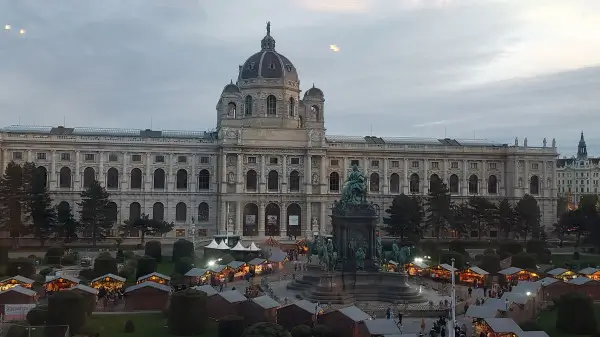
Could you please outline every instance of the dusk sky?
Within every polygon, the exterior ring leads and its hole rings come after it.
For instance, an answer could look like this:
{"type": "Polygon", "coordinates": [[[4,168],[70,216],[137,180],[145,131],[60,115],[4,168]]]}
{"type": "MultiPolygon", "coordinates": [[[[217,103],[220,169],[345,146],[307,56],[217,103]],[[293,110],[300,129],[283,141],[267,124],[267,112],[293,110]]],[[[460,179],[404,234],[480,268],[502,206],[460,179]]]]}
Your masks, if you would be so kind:
{"type": "Polygon", "coordinates": [[[324,91],[326,102],[324,113],[328,134],[393,136],[449,138],[482,138],[510,143],[527,137],[529,146],[541,146],[543,138],[556,138],[562,156],[574,155],[581,130],[585,132],[589,154],[600,155],[600,0],[257,0],[253,1],[165,0],[4,0],[0,2],[0,23],[12,29],[0,31],[0,125],[56,125],[102,127],[185,130],[208,130],[216,127],[216,104],[224,85],[237,78],[238,66],[260,49],[266,21],[271,21],[271,32],[277,43],[276,50],[290,59],[298,70],[303,91],[315,84],[324,91]],[[341,49],[336,53],[328,47],[333,44],[341,49]]]}

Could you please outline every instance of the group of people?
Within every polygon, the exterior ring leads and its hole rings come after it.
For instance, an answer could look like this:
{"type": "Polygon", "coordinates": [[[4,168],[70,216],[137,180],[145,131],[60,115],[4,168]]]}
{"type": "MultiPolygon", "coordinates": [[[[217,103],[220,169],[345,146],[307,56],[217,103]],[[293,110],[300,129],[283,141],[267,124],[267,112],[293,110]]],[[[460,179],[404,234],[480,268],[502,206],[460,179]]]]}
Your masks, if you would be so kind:
{"type": "Polygon", "coordinates": [[[109,289],[102,287],[100,287],[97,294],[98,300],[99,309],[110,310],[117,306],[121,302],[125,299],[125,292],[123,288],[113,289],[109,289]]]}

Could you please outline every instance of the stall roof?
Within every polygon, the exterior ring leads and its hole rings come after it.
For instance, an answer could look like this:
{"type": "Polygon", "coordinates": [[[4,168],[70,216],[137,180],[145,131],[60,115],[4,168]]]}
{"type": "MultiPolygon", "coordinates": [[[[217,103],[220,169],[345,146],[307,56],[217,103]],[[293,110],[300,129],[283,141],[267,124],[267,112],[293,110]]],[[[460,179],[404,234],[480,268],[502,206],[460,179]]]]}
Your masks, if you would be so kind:
{"type": "Polygon", "coordinates": [[[558,282],[560,281],[554,278],[548,277],[544,277],[546,278],[541,279],[535,282],[538,283],[541,285],[546,286],[552,284],[556,282],[558,282]]]}
{"type": "Polygon", "coordinates": [[[149,278],[153,276],[155,276],[161,278],[165,280],[170,281],[171,278],[170,277],[160,273],[154,272],[140,277],[136,280],[138,281],[149,278]]]}
{"type": "Polygon", "coordinates": [[[314,314],[322,309],[322,306],[318,305],[317,303],[313,303],[306,300],[300,300],[295,302],[288,305],[288,306],[293,305],[298,307],[308,312],[309,313],[314,314]]]}
{"type": "MultiPolygon", "coordinates": [[[[529,298],[527,295],[519,293],[506,292],[502,295],[501,300],[507,301],[510,303],[522,304],[526,304],[529,298]]],[[[500,331],[503,332],[505,331],[500,331]]]]}
{"type": "Polygon", "coordinates": [[[499,310],[493,306],[473,305],[468,308],[466,313],[465,316],[473,318],[484,319],[492,318],[496,318],[499,314],[499,310]]]}
{"type": "Polygon", "coordinates": [[[481,306],[486,307],[490,307],[503,312],[507,311],[507,306],[504,300],[503,300],[496,298],[486,298],[484,302],[481,306]]]}
{"type": "Polygon", "coordinates": [[[255,258],[248,262],[248,265],[251,265],[256,266],[262,264],[266,262],[266,260],[261,258],[255,258]]]}
{"type": "Polygon", "coordinates": [[[510,267],[499,271],[498,273],[504,275],[512,275],[521,272],[523,269],[515,267],[510,267]]]}
{"type": "Polygon", "coordinates": [[[240,241],[238,241],[236,245],[232,248],[231,247],[231,251],[248,251],[248,248],[246,248],[242,245],[240,241]]]}
{"type": "Polygon", "coordinates": [[[541,284],[536,282],[526,281],[519,281],[516,286],[512,287],[512,292],[516,292],[525,293],[530,292],[534,293],[538,292],[541,287],[541,284]]]}
{"type": "Polygon", "coordinates": [[[46,284],[49,283],[53,282],[59,279],[62,279],[73,282],[73,283],[77,283],[77,284],[81,282],[79,279],[74,277],[64,275],[62,276],[56,276],[52,278],[45,282],[46,284]]]}
{"type": "Polygon", "coordinates": [[[121,282],[125,282],[126,280],[126,278],[110,273],[109,273],[102,276],[96,278],[91,281],[91,283],[93,283],[101,280],[107,278],[107,277],[115,280],[121,282]]]}
{"type": "Polygon", "coordinates": [[[389,319],[373,319],[371,320],[366,320],[362,322],[365,326],[370,335],[389,335],[400,334],[401,332],[394,321],[395,320],[389,319]]]}
{"type": "Polygon", "coordinates": [[[468,269],[477,274],[480,275],[484,276],[485,275],[489,275],[489,273],[488,272],[484,270],[479,267],[475,266],[469,268],[468,269]]]}
{"type": "Polygon", "coordinates": [[[233,269],[237,269],[245,265],[247,263],[240,261],[233,261],[229,263],[228,262],[227,266],[233,269]]]}
{"type": "Polygon", "coordinates": [[[230,250],[230,248],[225,242],[225,240],[224,240],[220,242],[216,248],[216,249],[221,250],[230,250]]]}
{"type": "MultiPolygon", "coordinates": [[[[415,266],[422,269],[426,269],[429,268],[429,265],[423,261],[414,261],[410,263],[415,266]]],[[[395,263],[396,265],[398,264],[396,263],[395,263]]]]}
{"type": "Polygon", "coordinates": [[[218,291],[213,287],[209,285],[202,285],[200,286],[196,286],[191,288],[195,290],[201,291],[207,294],[208,297],[218,294],[218,291]]]}
{"type": "Polygon", "coordinates": [[[578,273],[584,275],[591,275],[599,271],[600,271],[600,269],[595,268],[591,267],[587,267],[579,271],[578,273]]]}
{"type": "Polygon", "coordinates": [[[260,248],[256,246],[256,245],[253,241],[248,248],[249,251],[260,251],[260,248]]]}
{"type": "Polygon", "coordinates": [[[568,269],[562,268],[556,268],[546,272],[546,274],[554,276],[557,276],[564,273],[569,271],[568,269]]]}
{"type": "Polygon", "coordinates": [[[98,293],[98,289],[81,284],[78,284],[73,287],[66,289],[67,290],[81,290],[87,292],[91,294],[97,295],[98,293]]]}
{"type": "Polygon", "coordinates": [[[450,272],[457,271],[457,269],[452,267],[451,265],[447,264],[443,263],[445,264],[439,264],[438,266],[441,268],[446,270],[450,272]]]}
{"type": "Polygon", "coordinates": [[[6,282],[13,279],[21,283],[28,284],[33,284],[35,281],[31,279],[24,277],[20,275],[16,275],[16,276],[6,278],[0,281],[0,283],[6,282]]]}
{"type": "Polygon", "coordinates": [[[0,293],[0,294],[5,293],[12,291],[20,293],[27,296],[33,296],[37,294],[37,292],[33,290],[23,287],[19,286],[15,286],[7,289],[1,292],[0,293]]]}
{"type": "Polygon", "coordinates": [[[215,239],[213,239],[208,245],[204,246],[204,248],[215,249],[219,248],[218,247],[218,244],[217,244],[215,239]]]}
{"type": "Polygon", "coordinates": [[[266,295],[256,297],[250,300],[252,301],[264,309],[271,309],[276,308],[281,306],[281,304],[270,297],[266,295]]]}
{"type": "Polygon", "coordinates": [[[236,303],[245,301],[248,299],[242,294],[236,290],[231,290],[227,291],[224,291],[217,294],[223,298],[230,303],[236,303]]]}
{"type": "Polygon", "coordinates": [[[171,292],[171,288],[168,286],[164,285],[154,282],[148,281],[146,281],[129,287],[125,290],[125,294],[126,293],[140,289],[146,287],[150,287],[167,292],[171,292]]]}
{"type": "Polygon", "coordinates": [[[513,333],[518,334],[524,331],[515,323],[513,319],[509,318],[490,318],[485,320],[488,326],[496,333],[513,333]]]}
{"type": "Polygon", "coordinates": [[[346,307],[338,309],[338,311],[355,322],[358,322],[367,320],[371,319],[371,316],[366,313],[359,308],[355,306],[348,306],[350,307],[346,307]]]}
{"type": "Polygon", "coordinates": [[[578,277],[573,279],[572,279],[567,282],[569,284],[578,285],[582,285],[595,280],[593,280],[587,277],[578,277]]]}
{"type": "Polygon", "coordinates": [[[207,270],[214,273],[219,273],[224,270],[224,269],[228,267],[224,265],[213,265],[208,267],[207,270]]]}
{"type": "Polygon", "coordinates": [[[286,253],[280,250],[278,251],[271,252],[270,256],[267,259],[268,262],[273,262],[277,263],[286,261],[286,260],[288,257],[286,253]]]}
{"type": "Polygon", "coordinates": [[[207,273],[208,271],[207,269],[197,268],[193,268],[189,270],[184,276],[191,277],[200,277],[207,273]]]}

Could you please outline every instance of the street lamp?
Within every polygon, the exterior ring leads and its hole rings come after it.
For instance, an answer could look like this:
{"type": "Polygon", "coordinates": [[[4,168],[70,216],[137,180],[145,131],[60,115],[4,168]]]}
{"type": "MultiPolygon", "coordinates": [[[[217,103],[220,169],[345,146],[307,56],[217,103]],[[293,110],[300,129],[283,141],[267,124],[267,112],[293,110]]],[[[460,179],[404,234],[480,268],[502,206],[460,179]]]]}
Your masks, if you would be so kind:
{"type": "Polygon", "coordinates": [[[452,269],[451,274],[451,313],[452,325],[450,331],[450,337],[455,337],[456,331],[455,329],[456,325],[456,299],[455,278],[455,260],[453,257],[451,260],[451,265],[452,269]]]}

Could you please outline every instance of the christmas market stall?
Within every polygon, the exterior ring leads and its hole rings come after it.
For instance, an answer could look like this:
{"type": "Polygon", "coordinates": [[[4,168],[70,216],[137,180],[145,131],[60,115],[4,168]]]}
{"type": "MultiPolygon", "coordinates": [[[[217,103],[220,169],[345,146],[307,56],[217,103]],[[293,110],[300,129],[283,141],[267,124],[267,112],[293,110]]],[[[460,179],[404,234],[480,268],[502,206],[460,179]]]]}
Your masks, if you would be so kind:
{"type": "Polygon", "coordinates": [[[244,260],[244,257],[249,253],[249,249],[243,246],[241,242],[242,241],[238,241],[236,245],[230,250],[232,255],[237,259],[244,260]]]}
{"type": "Polygon", "coordinates": [[[600,300],[600,282],[586,277],[579,277],[570,280],[566,283],[571,285],[571,292],[577,292],[588,296],[595,301],[600,300]]]}
{"type": "Polygon", "coordinates": [[[551,301],[559,298],[563,295],[572,292],[572,286],[565,282],[551,277],[547,277],[537,281],[541,285],[542,289],[542,301],[551,301]]]}
{"type": "Polygon", "coordinates": [[[184,275],[186,283],[187,284],[191,286],[194,285],[204,284],[208,279],[209,275],[209,271],[207,269],[199,268],[192,268],[184,275]]]}
{"type": "Polygon", "coordinates": [[[103,288],[107,291],[111,292],[113,291],[117,291],[123,288],[126,281],[126,279],[120,276],[109,273],[94,279],[90,283],[90,287],[97,289],[103,288]]]}
{"type": "Polygon", "coordinates": [[[498,272],[499,274],[504,276],[507,282],[511,283],[515,283],[519,281],[536,281],[539,279],[539,275],[537,273],[519,268],[515,267],[509,267],[498,272]]]}
{"type": "Polygon", "coordinates": [[[55,276],[47,281],[44,286],[45,290],[49,292],[52,292],[61,290],[71,288],[75,286],[80,283],[80,280],[76,278],[68,276],[55,276]]]}
{"type": "Polygon", "coordinates": [[[313,326],[315,318],[318,313],[322,313],[323,309],[320,305],[304,300],[300,300],[293,303],[279,307],[277,310],[277,323],[282,326],[287,330],[289,330],[298,325],[302,325],[313,326]]]}
{"type": "Polygon", "coordinates": [[[218,244],[218,245],[216,249],[217,250],[222,254],[226,251],[229,251],[231,248],[225,243],[225,239],[218,244]]]}
{"type": "Polygon", "coordinates": [[[228,273],[227,278],[228,276],[228,281],[231,282],[235,280],[242,279],[247,272],[247,266],[245,262],[239,261],[233,261],[227,264],[228,273]]]}
{"type": "MultiPolygon", "coordinates": [[[[210,285],[206,284],[205,285],[197,286],[191,288],[198,291],[204,292],[207,296],[209,298],[212,296],[217,294],[218,292],[215,288],[210,285]]],[[[207,303],[207,307],[212,307],[212,306],[209,300],[209,303],[207,303]]]]}
{"type": "Polygon", "coordinates": [[[440,264],[429,268],[429,273],[431,277],[433,280],[437,280],[450,281],[452,273],[456,273],[458,270],[450,265],[446,264],[440,264]]]}
{"type": "Polygon", "coordinates": [[[279,249],[274,248],[270,251],[266,260],[267,260],[267,265],[266,269],[269,270],[278,270],[283,269],[283,268],[288,260],[288,254],[285,252],[279,249]]]}
{"type": "Polygon", "coordinates": [[[267,263],[268,262],[264,259],[260,258],[255,258],[248,262],[247,264],[249,267],[249,273],[253,275],[257,275],[262,273],[267,263]]]}
{"type": "Polygon", "coordinates": [[[272,237],[270,237],[266,240],[264,241],[265,245],[272,247],[278,247],[282,244],[281,243],[272,237]]]}
{"type": "Polygon", "coordinates": [[[392,260],[388,260],[382,264],[382,269],[383,271],[392,272],[398,272],[398,263],[392,260]]]}
{"type": "Polygon", "coordinates": [[[243,294],[236,290],[230,290],[226,291],[220,292],[219,293],[211,297],[212,304],[208,313],[209,317],[217,320],[223,317],[233,315],[238,315],[238,308],[240,304],[248,300],[243,294]]]}
{"type": "Polygon", "coordinates": [[[340,308],[333,310],[327,310],[322,314],[318,315],[318,324],[326,326],[332,331],[337,331],[339,336],[358,336],[358,331],[360,322],[371,319],[370,315],[355,306],[347,306],[349,307],[340,308]]]}
{"type": "Polygon", "coordinates": [[[163,285],[169,285],[171,278],[168,276],[155,272],[142,276],[137,279],[136,283],[139,284],[146,282],[152,282],[157,283],[163,285]]]}
{"type": "Polygon", "coordinates": [[[152,281],[145,281],[129,287],[125,291],[126,299],[125,306],[125,310],[129,311],[152,310],[159,311],[165,309],[168,305],[171,288],[167,285],[152,281]]]}
{"type": "Polygon", "coordinates": [[[374,319],[362,321],[358,326],[358,335],[362,337],[396,336],[401,334],[400,329],[392,319],[383,319],[374,319]]]}
{"type": "Polygon", "coordinates": [[[523,331],[512,318],[488,318],[475,325],[475,335],[478,336],[483,332],[485,336],[492,337],[517,337],[517,333],[522,333],[523,331]]]}
{"type": "Polygon", "coordinates": [[[4,307],[4,305],[16,304],[32,304],[37,302],[38,295],[36,291],[18,285],[13,287],[6,289],[0,292],[0,307],[4,307]]]}
{"type": "Polygon", "coordinates": [[[404,267],[406,272],[411,276],[417,276],[424,275],[427,271],[428,268],[429,270],[429,265],[422,261],[412,261],[414,262],[406,263],[404,267]]]}
{"type": "Polygon", "coordinates": [[[570,270],[563,268],[555,268],[553,269],[548,271],[545,273],[549,276],[559,280],[565,281],[565,282],[571,279],[573,279],[579,276],[581,276],[580,275],[570,270]]]}
{"type": "Polygon", "coordinates": [[[459,281],[465,283],[472,285],[473,284],[483,285],[485,281],[489,274],[488,272],[476,266],[473,266],[459,272],[459,281]]]}
{"type": "Polygon", "coordinates": [[[79,284],[71,288],[65,289],[65,291],[71,291],[76,293],[83,297],[86,304],[88,313],[90,314],[96,310],[99,290],[95,288],[81,284],[79,284]]]}
{"type": "Polygon", "coordinates": [[[583,276],[587,277],[594,280],[600,280],[600,269],[591,267],[589,267],[581,270],[577,273],[583,276]]]}
{"type": "Polygon", "coordinates": [[[308,254],[310,248],[310,244],[309,240],[305,239],[302,239],[295,242],[296,248],[299,254],[304,254],[302,255],[308,254]]]}
{"type": "Polygon", "coordinates": [[[33,284],[35,281],[31,279],[18,275],[13,277],[12,277],[4,279],[5,280],[0,281],[0,291],[3,291],[16,286],[20,286],[26,288],[31,289],[33,284]]]}
{"type": "Polygon", "coordinates": [[[266,295],[256,297],[244,302],[240,303],[238,314],[244,318],[247,326],[262,322],[269,322],[276,323],[277,314],[277,310],[281,305],[277,301],[266,295]]]}

